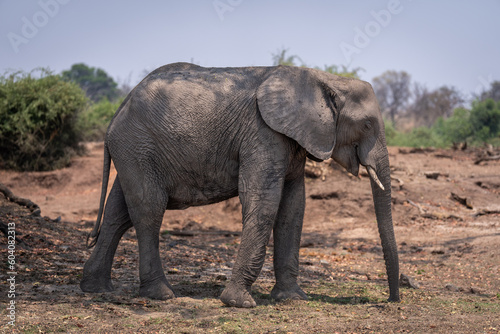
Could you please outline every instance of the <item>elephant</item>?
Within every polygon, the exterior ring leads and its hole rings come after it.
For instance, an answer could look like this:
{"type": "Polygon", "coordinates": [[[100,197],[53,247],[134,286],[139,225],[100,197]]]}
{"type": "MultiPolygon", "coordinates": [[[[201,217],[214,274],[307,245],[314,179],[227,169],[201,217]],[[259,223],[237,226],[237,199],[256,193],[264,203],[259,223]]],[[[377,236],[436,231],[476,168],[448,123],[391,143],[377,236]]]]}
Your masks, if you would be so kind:
{"type": "Polygon", "coordinates": [[[112,292],[111,269],[114,255],[121,236],[131,227],[135,227],[139,250],[139,295],[147,298],[165,300],[176,297],[164,273],[159,252],[159,233],[165,211],[215,203],[238,196],[242,206],[242,226],[241,241],[230,277],[219,299],[226,305],[237,307],[255,307],[256,303],[251,295],[251,288],[263,266],[267,246],[272,232],[274,240],[273,266],[276,280],[270,296],[275,300],[295,299],[304,300],[308,298],[297,282],[299,270],[299,251],[305,206],[304,168],[307,157],[319,161],[331,158],[353,175],[357,175],[361,164],[367,169],[370,179],[377,223],[384,256],[390,293],[388,301],[399,301],[399,264],[391,210],[391,184],[389,160],[380,108],[371,85],[358,79],[346,78],[315,69],[286,66],[209,68],[187,63],[175,63],[160,67],[149,74],[130,92],[116,112],[106,132],[104,147],[103,181],[97,222],[87,238],[87,247],[96,247],[85,264],[80,287],[85,292],[112,292]],[[117,175],[106,202],[111,160],[116,168],[117,175]]]}

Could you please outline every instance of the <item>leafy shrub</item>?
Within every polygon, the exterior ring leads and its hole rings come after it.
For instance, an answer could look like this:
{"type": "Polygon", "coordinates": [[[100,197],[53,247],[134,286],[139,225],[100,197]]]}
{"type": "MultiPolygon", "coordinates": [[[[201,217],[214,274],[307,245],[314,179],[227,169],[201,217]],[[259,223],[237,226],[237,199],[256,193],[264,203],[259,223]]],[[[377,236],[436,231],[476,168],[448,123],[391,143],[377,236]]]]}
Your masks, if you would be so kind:
{"type": "Polygon", "coordinates": [[[418,127],[407,133],[401,132],[396,131],[392,125],[387,125],[392,122],[386,122],[386,135],[387,142],[389,146],[421,147],[442,147],[446,146],[446,145],[442,138],[432,129],[425,127],[418,127]],[[389,137],[387,134],[387,129],[389,129],[389,137]]]}
{"type": "Polygon", "coordinates": [[[487,141],[500,135],[500,102],[496,102],[492,99],[488,99],[483,101],[475,101],[473,104],[470,115],[470,123],[475,133],[476,140],[483,142],[487,141]]]}
{"type": "Polygon", "coordinates": [[[67,165],[72,154],[78,150],[78,135],[75,126],[77,112],[85,106],[87,100],[83,91],[76,84],[64,81],[60,76],[55,75],[41,68],[39,77],[35,77],[30,73],[18,72],[0,76],[0,167],[21,170],[31,171],[50,170],[67,165]]]}
{"type": "Polygon", "coordinates": [[[398,132],[395,128],[392,122],[384,119],[385,127],[385,135],[387,143],[392,146],[397,146],[394,144],[392,144],[396,139],[399,133],[398,132]]]}
{"type": "Polygon", "coordinates": [[[491,99],[483,101],[475,101],[470,110],[463,108],[456,108],[450,118],[445,119],[440,117],[431,128],[423,127],[417,128],[407,133],[399,132],[394,128],[390,122],[386,122],[385,128],[388,145],[396,146],[425,147],[431,146],[438,147],[446,147],[459,142],[466,142],[474,146],[481,145],[485,142],[491,143],[497,147],[500,142],[500,103],[491,99]]]}
{"type": "Polygon", "coordinates": [[[443,142],[450,146],[453,143],[465,142],[471,137],[474,131],[470,123],[470,110],[463,108],[456,108],[453,113],[452,116],[447,119],[439,118],[433,126],[432,128],[436,133],[436,134],[442,138],[443,142]]]}
{"type": "Polygon", "coordinates": [[[82,136],[82,140],[89,141],[99,141],[103,140],[108,126],[116,111],[124,99],[122,98],[115,102],[110,102],[106,97],[97,103],[94,103],[88,106],[80,115],[78,121],[78,128],[82,136]]]}

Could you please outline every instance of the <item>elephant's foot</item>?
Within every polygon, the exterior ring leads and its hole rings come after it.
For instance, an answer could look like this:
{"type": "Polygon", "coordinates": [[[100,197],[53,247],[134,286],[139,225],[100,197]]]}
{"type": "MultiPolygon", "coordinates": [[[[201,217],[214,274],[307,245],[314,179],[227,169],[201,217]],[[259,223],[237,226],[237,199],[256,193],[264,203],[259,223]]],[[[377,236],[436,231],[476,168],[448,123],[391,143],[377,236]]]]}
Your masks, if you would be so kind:
{"type": "Polygon", "coordinates": [[[247,289],[241,286],[232,285],[228,284],[221,295],[220,299],[225,305],[234,307],[247,308],[251,308],[257,305],[250,293],[250,289],[247,289]]]}
{"type": "Polygon", "coordinates": [[[140,296],[150,298],[150,299],[165,300],[175,298],[175,295],[172,288],[164,276],[163,278],[149,282],[145,283],[141,283],[139,293],[140,296]]]}
{"type": "Polygon", "coordinates": [[[308,300],[308,297],[304,291],[295,283],[287,285],[276,284],[271,292],[271,296],[273,299],[278,301],[290,299],[293,300],[308,300]]]}
{"type": "Polygon", "coordinates": [[[80,287],[83,292],[99,293],[104,292],[110,292],[115,290],[111,282],[111,278],[106,278],[102,276],[97,277],[88,276],[84,275],[84,276],[80,283],[80,287]]]}

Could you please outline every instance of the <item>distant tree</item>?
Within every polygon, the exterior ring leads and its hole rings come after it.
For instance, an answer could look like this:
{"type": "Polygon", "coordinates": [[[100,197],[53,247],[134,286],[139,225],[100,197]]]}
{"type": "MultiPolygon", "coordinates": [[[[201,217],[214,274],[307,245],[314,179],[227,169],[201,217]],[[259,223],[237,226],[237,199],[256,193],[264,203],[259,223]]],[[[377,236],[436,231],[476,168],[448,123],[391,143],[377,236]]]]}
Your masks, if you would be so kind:
{"type": "Polygon", "coordinates": [[[382,113],[388,114],[391,121],[395,125],[396,115],[401,114],[405,109],[408,104],[411,94],[410,88],[411,82],[411,77],[407,72],[401,71],[386,71],[381,75],[373,79],[373,87],[381,108],[382,113]]]}
{"type": "Polygon", "coordinates": [[[325,65],[324,68],[316,67],[316,69],[319,69],[324,71],[330,73],[341,76],[346,77],[359,79],[359,73],[364,70],[363,69],[359,67],[349,70],[347,66],[343,65],[339,66],[335,65],[325,65]]]}
{"type": "MultiPolygon", "coordinates": [[[[364,70],[360,67],[349,70],[347,66],[343,65],[339,66],[335,65],[324,65],[323,69],[317,66],[313,68],[344,77],[359,78],[359,73],[364,70]]],[[[272,57],[274,66],[280,65],[291,66],[298,66],[295,60],[299,60],[302,64],[299,67],[307,67],[307,66],[298,55],[287,55],[288,49],[283,48],[276,53],[272,57]]]]}
{"type": "Polygon", "coordinates": [[[500,101],[500,81],[495,81],[491,83],[491,85],[490,89],[481,93],[479,97],[479,100],[483,101],[488,99],[492,99],[496,101],[500,101]]]}
{"type": "Polygon", "coordinates": [[[443,86],[431,91],[424,86],[415,83],[413,91],[413,103],[408,108],[408,112],[415,120],[417,125],[431,127],[439,117],[448,118],[453,114],[454,109],[463,105],[464,99],[461,93],[453,87],[443,86]]]}
{"type": "Polygon", "coordinates": [[[99,68],[90,67],[82,63],[72,65],[71,69],[62,72],[62,77],[66,80],[75,82],[85,91],[88,98],[95,102],[97,102],[103,98],[107,98],[109,100],[113,100],[119,96],[119,92],[117,88],[117,83],[103,70],[99,68]]]}
{"type": "Polygon", "coordinates": [[[288,49],[283,48],[280,50],[278,50],[276,54],[272,54],[273,64],[275,66],[279,65],[292,66],[298,66],[295,62],[295,60],[298,60],[303,63],[299,56],[295,55],[287,56],[286,54],[288,51],[288,49]]]}

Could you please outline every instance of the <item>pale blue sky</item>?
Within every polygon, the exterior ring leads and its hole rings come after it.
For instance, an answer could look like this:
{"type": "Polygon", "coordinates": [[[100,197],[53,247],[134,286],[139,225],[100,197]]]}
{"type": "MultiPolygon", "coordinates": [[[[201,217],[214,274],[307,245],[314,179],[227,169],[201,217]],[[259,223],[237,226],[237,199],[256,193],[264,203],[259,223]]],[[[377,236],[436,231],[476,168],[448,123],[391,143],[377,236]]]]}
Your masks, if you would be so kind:
{"type": "Polygon", "coordinates": [[[407,0],[353,1],[325,1],[203,0],[195,1],[41,0],[32,1],[0,0],[0,73],[10,69],[30,70],[36,67],[50,67],[54,72],[59,72],[78,62],[102,68],[119,81],[130,79],[133,86],[141,79],[145,69],[150,70],[167,63],[192,60],[201,66],[231,66],[272,65],[272,53],[283,47],[288,48],[290,54],[297,54],[310,66],[341,64],[364,68],[361,78],[368,81],[387,70],[406,70],[414,80],[433,88],[443,85],[455,86],[464,93],[478,92],[494,80],[500,80],[500,0],[454,1],[407,0]]]}

